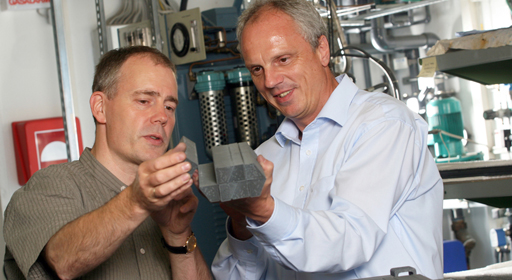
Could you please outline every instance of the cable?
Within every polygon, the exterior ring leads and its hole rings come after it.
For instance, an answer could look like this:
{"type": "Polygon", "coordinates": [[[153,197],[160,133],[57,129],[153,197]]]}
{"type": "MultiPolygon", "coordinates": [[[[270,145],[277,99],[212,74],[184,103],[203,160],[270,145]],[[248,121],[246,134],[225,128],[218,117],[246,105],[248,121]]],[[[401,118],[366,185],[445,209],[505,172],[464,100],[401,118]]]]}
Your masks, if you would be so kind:
{"type": "Polygon", "coordinates": [[[450,152],[444,140],[442,135],[444,134],[442,133],[440,133],[440,137],[445,148],[448,154],[448,158],[451,158],[450,152]]]}
{"type": "Polygon", "coordinates": [[[334,53],[334,56],[351,56],[369,59],[371,61],[381,68],[381,69],[385,74],[389,82],[389,86],[391,93],[388,93],[400,101],[402,97],[399,90],[398,83],[392,71],[385,63],[380,60],[375,58],[365,51],[359,48],[352,46],[345,46],[344,48],[339,50],[334,53]],[[350,53],[346,53],[345,50],[355,50],[363,54],[359,56],[350,53]]]}
{"type": "MultiPolygon", "coordinates": [[[[439,134],[444,144],[444,141],[442,137],[443,134],[456,139],[465,140],[474,144],[483,145],[490,149],[492,148],[487,144],[479,143],[475,141],[468,138],[462,137],[458,135],[450,133],[440,129],[434,129],[430,131],[429,130],[428,134],[439,134]]],[[[446,143],[445,146],[446,148],[446,143]]]]}

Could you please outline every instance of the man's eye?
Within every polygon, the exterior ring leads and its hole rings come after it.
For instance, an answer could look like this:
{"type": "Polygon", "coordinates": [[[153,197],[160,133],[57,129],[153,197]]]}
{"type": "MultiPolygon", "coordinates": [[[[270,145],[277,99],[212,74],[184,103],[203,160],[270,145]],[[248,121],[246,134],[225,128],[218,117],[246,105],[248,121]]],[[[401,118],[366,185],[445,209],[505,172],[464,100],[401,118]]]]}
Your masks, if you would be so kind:
{"type": "Polygon", "coordinates": [[[175,110],[175,108],[171,106],[165,106],[165,109],[169,111],[174,112],[175,110]]]}
{"type": "Polygon", "coordinates": [[[141,104],[146,104],[150,102],[147,100],[139,100],[138,102],[141,104]]]}
{"type": "Polygon", "coordinates": [[[253,73],[256,74],[260,72],[262,68],[260,67],[253,67],[252,70],[253,73]]]}
{"type": "Polygon", "coordinates": [[[288,61],[290,59],[287,57],[282,57],[284,58],[280,58],[280,61],[284,63],[288,61]]]}

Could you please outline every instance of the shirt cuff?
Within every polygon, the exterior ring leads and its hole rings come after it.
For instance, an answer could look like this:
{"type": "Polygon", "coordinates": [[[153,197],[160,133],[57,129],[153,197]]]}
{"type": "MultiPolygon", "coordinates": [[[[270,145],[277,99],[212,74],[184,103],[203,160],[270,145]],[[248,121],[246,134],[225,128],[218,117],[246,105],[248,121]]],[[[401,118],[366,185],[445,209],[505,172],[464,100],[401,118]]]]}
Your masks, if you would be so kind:
{"type": "Polygon", "coordinates": [[[255,221],[247,217],[248,229],[259,242],[274,244],[278,241],[281,241],[292,232],[297,224],[298,217],[298,213],[295,208],[274,197],[274,210],[269,220],[265,223],[260,225],[255,221]]]}
{"type": "Polygon", "coordinates": [[[235,258],[242,261],[247,262],[255,262],[260,256],[263,250],[254,236],[247,240],[240,240],[232,236],[229,230],[231,222],[231,218],[228,217],[226,224],[226,230],[229,249],[235,258]]]}

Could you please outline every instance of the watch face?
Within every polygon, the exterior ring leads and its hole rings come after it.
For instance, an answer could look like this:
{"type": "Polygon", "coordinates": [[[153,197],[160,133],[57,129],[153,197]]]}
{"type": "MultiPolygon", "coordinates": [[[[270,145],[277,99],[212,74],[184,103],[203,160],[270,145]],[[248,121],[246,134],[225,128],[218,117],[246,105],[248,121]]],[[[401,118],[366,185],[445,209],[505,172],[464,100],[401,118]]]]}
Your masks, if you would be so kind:
{"type": "Polygon", "coordinates": [[[196,243],[197,241],[195,235],[191,235],[188,240],[186,244],[187,250],[187,252],[191,252],[195,249],[197,244],[196,243]]]}

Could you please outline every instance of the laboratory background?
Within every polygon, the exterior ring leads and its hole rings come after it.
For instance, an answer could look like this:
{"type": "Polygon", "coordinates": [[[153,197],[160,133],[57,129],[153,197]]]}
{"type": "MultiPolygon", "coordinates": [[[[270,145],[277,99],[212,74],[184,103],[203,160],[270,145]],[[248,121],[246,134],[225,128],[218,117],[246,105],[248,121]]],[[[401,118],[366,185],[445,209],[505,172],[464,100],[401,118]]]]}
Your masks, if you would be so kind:
{"type": "MultiPolygon", "coordinates": [[[[180,101],[171,145],[176,145],[184,135],[196,144],[199,163],[212,162],[211,147],[245,141],[253,148],[272,136],[284,117],[259,96],[238,52],[235,31],[237,18],[250,0],[230,0],[68,0],[44,1],[0,0],[0,191],[2,215],[12,195],[36,170],[52,164],[77,159],[82,150],[94,144],[95,127],[89,104],[94,68],[101,55],[110,49],[132,45],[146,45],[156,47],[169,56],[176,65],[180,101]]],[[[335,74],[348,73],[360,88],[393,95],[429,122],[429,147],[443,179],[445,191],[443,227],[445,273],[489,269],[510,260],[512,192],[511,118],[512,114],[512,4],[507,0],[311,0],[328,25],[332,62],[331,68],[335,74]]],[[[207,263],[211,263],[218,247],[225,238],[225,215],[218,205],[199,195],[200,204],[193,222],[193,228],[207,263]]],[[[0,234],[0,260],[3,264],[5,241],[0,234]]]]}

